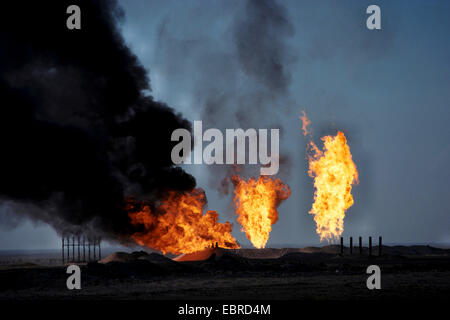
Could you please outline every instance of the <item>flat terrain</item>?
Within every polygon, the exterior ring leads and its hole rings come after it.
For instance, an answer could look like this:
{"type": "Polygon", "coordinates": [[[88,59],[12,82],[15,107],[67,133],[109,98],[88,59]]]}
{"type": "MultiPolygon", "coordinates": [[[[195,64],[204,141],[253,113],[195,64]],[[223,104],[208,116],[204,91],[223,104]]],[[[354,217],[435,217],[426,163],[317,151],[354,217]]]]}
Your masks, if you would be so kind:
{"type": "Polygon", "coordinates": [[[0,299],[184,299],[268,299],[272,300],[301,299],[326,300],[421,299],[448,300],[450,296],[450,251],[426,246],[404,247],[383,247],[383,256],[367,256],[367,249],[363,249],[363,255],[355,254],[349,255],[347,248],[343,256],[338,254],[338,247],[329,246],[321,248],[283,249],[269,249],[215,250],[206,261],[181,261],[177,262],[155,253],[149,254],[143,252],[114,254],[106,258],[100,263],[92,263],[81,265],[82,290],[67,290],[66,285],[66,266],[42,266],[30,263],[24,264],[3,264],[0,268],[0,299]],[[382,290],[368,290],[366,286],[366,267],[373,264],[380,265],[382,290]]]}

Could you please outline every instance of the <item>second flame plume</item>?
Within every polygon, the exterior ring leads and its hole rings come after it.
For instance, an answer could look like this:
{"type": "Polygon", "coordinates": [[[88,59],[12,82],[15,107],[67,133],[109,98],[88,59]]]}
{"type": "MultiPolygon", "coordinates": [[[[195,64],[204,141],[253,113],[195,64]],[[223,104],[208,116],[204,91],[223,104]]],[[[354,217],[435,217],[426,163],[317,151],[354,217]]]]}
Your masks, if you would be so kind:
{"type": "Polygon", "coordinates": [[[268,240],[272,224],[276,223],[278,219],[278,214],[277,209],[281,202],[288,198],[291,193],[289,186],[282,183],[280,179],[274,179],[267,176],[261,176],[257,179],[253,177],[246,181],[237,175],[233,175],[232,180],[235,187],[234,192],[234,200],[236,207],[236,212],[238,216],[238,221],[242,226],[242,230],[253,245],[257,248],[264,248],[268,240]]]}

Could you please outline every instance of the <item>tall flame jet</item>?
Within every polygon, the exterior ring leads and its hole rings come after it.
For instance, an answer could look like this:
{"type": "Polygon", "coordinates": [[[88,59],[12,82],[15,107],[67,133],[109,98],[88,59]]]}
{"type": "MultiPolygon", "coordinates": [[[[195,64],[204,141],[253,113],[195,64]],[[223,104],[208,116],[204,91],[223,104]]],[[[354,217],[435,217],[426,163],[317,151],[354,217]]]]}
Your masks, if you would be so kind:
{"type": "MultiPolygon", "coordinates": [[[[322,152],[311,139],[308,144],[308,152],[309,168],[308,173],[314,180],[315,193],[314,194],[314,202],[309,213],[314,215],[314,219],[317,227],[316,231],[320,237],[320,241],[326,240],[333,243],[342,233],[344,229],[344,219],[346,210],[353,205],[354,201],[353,197],[351,193],[352,185],[359,182],[358,177],[358,172],[355,164],[352,159],[352,155],[345,136],[343,132],[339,131],[336,136],[325,136],[321,138],[324,144],[322,152]]],[[[307,126],[311,123],[303,111],[302,122],[302,128],[305,136],[307,135],[311,136],[310,132],[307,130],[307,126]]]]}
{"type": "Polygon", "coordinates": [[[276,223],[278,219],[278,213],[277,209],[281,202],[288,198],[292,192],[287,184],[282,183],[280,179],[274,179],[267,176],[261,176],[257,179],[253,177],[246,181],[237,175],[233,175],[232,179],[234,186],[234,200],[238,217],[238,221],[242,226],[242,230],[253,245],[257,248],[264,248],[268,240],[272,224],[276,223]]]}

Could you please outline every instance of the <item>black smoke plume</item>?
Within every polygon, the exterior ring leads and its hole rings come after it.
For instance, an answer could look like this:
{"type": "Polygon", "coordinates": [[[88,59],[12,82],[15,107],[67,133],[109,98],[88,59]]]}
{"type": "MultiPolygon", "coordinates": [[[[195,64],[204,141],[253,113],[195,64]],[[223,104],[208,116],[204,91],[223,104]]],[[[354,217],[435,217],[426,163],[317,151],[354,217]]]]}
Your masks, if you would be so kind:
{"type": "Polygon", "coordinates": [[[123,210],[125,198],[130,195],[156,202],[168,190],[191,190],[195,185],[195,179],[180,168],[173,167],[170,156],[173,144],[170,140],[172,131],[177,128],[191,128],[190,123],[164,104],[156,101],[149,95],[150,88],[147,72],[124,42],[117,26],[124,14],[114,1],[99,0],[85,1],[46,1],[9,1],[2,4],[0,18],[0,202],[16,211],[51,224],[60,234],[90,229],[114,239],[132,232],[127,213],[123,210]],[[73,3],[81,7],[81,30],[67,30],[66,25],[66,8],[73,3]]]}
{"type": "Polygon", "coordinates": [[[289,59],[288,50],[286,43],[286,39],[293,35],[294,30],[288,18],[285,7],[272,0],[248,0],[246,4],[245,14],[237,18],[234,28],[234,37],[239,63],[244,72],[265,85],[267,89],[279,95],[285,94],[291,81],[290,73],[286,66],[289,59]]]}

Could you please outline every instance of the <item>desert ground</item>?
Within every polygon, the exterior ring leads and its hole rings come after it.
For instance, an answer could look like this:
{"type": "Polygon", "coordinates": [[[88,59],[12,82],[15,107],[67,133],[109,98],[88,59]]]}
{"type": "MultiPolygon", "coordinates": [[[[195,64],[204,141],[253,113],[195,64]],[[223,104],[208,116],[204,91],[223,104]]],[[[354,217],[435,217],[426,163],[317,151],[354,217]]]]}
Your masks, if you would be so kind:
{"type": "Polygon", "coordinates": [[[67,277],[66,266],[62,265],[58,252],[37,258],[0,255],[0,300],[34,300],[99,299],[149,299],[153,300],[178,299],[205,299],[220,300],[224,299],[307,300],[412,300],[419,299],[448,300],[450,296],[450,249],[441,249],[428,246],[383,246],[382,255],[378,255],[378,248],[374,246],[373,255],[369,256],[367,247],[361,255],[357,247],[351,256],[347,247],[341,256],[339,245],[321,247],[266,249],[247,249],[227,250],[219,248],[208,248],[202,252],[178,257],[174,260],[160,254],[137,251],[132,253],[114,252],[99,261],[81,264],[81,290],[68,290],[66,286],[67,277]],[[381,290],[368,290],[366,286],[366,267],[375,264],[381,268],[381,290]],[[194,261],[200,258],[205,260],[194,261]]]}

